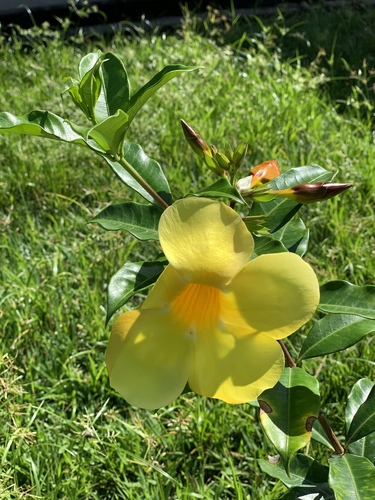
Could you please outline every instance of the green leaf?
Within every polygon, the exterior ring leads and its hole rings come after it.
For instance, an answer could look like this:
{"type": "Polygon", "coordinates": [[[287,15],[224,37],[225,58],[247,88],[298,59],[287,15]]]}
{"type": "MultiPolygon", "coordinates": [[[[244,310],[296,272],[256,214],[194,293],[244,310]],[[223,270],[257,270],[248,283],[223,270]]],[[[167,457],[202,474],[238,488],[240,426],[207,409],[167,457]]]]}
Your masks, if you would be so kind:
{"type": "Polygon", "coordinates": [[[152,262],[137,262],[133,263],[129,262],[122,266],[118,272],[112,276],[108,286],[107,295],[107,323],[114,313],[136,294],[152,286],[165,268],[166,260],[160,260],[152,262]]]}
{"type": "Polygon", "coordinates": [[[0,131],[3,133],[9,133],[24,134],[34,136],[39,136],[51,139],[62,140],[60,141],[75,143],[82,145],[86,144],[85,138],[76,133],[68,122],[59,116],[47,111],[41,110],[34,110],[27,114],[19,117],[13,115],[7,112],[0,112],[0,131]]]}
{"type": "Polygon", "coordinates": [[[285,368],[279,381],[274,388],[264,391],[258,399],[261,410],[260,418],[264,431],[282,458],[288,472],[290,459],[301,448],[307,445],[311,438],[311,431],[313,423],[318,415],[320,405],[319,386],[318,381],[300,368],[285,368]]]}
{"type": "Polygon", "coordinates": [[[128,202],[127,203],[115,204],[110,205],[102,211],[91,220],[92,223],[99,223],[105,230],[123,230],[127,231],[140,240],[158,240],[158,223],[161,215],[161,211],[153,205],[144,205],[136,203],[128,202]]]}
{"type": "Polygon", "coordinates": [[[315,323],[306,338],[301,348],[299,355],[299,360],[323,355],[339,351],[347,348],[353,345],[359,341],[366,335],[375,331],[375,321],[358,316],[338,314],[330,314],[315,323]]]}
{"type": "Polygon", "coordinates": [[[302,257],[306,253],[308,244],[309,236],[309,231],[306,227],[303,221],[299,218],[299,219],[290,221],[280,229],[271,234],[273,237],[280,241],[289,252],[293,252],[302,257]]]}
{"type": "Polygon", "coordinates": [[[236,201],[241,204],[246,205],[246,204],[242,197],[237,190],[237,189],[232,186],[226,178],[222,178],[209,186],[205,187],[194,193],[194,196],[199,196],[213,198],[228,198],[236,201]]]}
{"type": "MultiPolygon", "coordinates": [[[[354,385],[348,397],[348,400],[345,409],[345,421],[346,433],[348,431],[354,416],[359,408],[366,400],[375,384],[374,382],[367,378],[362,378],[354,385]]],[[[354,455],[357,455],[368,458],[371,462],[375,463],[375,432],[373,432],[354,442],[349,444],[348,451],[354,455]]]]}
{"type": "Polygon", "coordinates": [[[179,64],[174,65],[169,65],[159,72],[148,82],[135,93],[130,99],[129,105],[127,109],[125,109],[129,116],[129,126],[132,121],[139,110],[143,106],[147,100],[169,81],[175,77],[185,72],[193,71],[200,68],[197,66],[186,66],[179,64]]]}
{"type": "Polygon", "coordinates": [[[254,215],[256,216],[246,216],[242,219],[246,226],[250,232],[255,232],[259,231],[264,228],[264,227],[266,223],[266,215],[258,215],[260,216],[254,215]]]}
{"type": "MultiPolygon", "coordinates": [[[[346,433],[349,429],[353,419],[361,405],[365,402],[374,386],[375,386],[375,383],[369,379],[364,378],[357,381],[353,387],[348,397],[347,404],[345,410],[345,415],[346,433]]],[[[348,445],[348,450],[350,453],[368,458],[371,462],[375,463],[375,432],[373,432],[348,445]]]]}
{"type": "Polygon", "coordinates": [[[84,56],[81,60],[79,64],[79,76],[81,80],[87,72],[94,68],[94,67],[101,55],[101,51],[97,51],[99,52],[90,53],[84,56]]]}
{"type": "Polygon", "coordinates": [[[283,244],[279,241],[275,239],[270,235],[262,235],[260,236],[255,234],[253,235],[254,241],[254,250],[251,259],[253,259],[263,254],[275,253],[286,252],[287,250],[283,244]]]}
{"type": "MultiPolygon", "coordinates": [[[[138,173],[168,204],[172,204],[172,197],[168,182],[158,162],[147,156],[141,147],[137,144],[129,142],[124,142],[123,147],[123,156],[126,160],[138,173]]],[[[122,182],[140,194],[144,198],[154,204],[155,200],[128,172],[120,163],[114,161],[103,155],[103,157],[122,182]]]]}
{"type": "Polygon", "coordinates": [[[309,456],[301,454],[297,454],[290,460],[289,471],[289,475],[286,471],[282,460],[280,460],[276,463],[271,463],[267,460],[261,459],[258,462],[262,471],[268,474],[272,477],[281,480],[283,484],[290,488],[301,485],[308,486],[313,486],[319,483],[327,483],[328,479],[329,468],[322,465],[309,456]]]}
{"type": "Polygon", "coordinates": [[[100,93],[97,100],[95,108],[95,113],[96,121],[100,122],[110,116],[114,115],[120,110],[126,112],[129,104],[130,96],[130,85],[127,73],[123,62],[114,54],[108,52],[101,55],[96,64],[97,69],[101,84],[100,93]]]}
{"type": "Polygon", "coordinates": [[[328,461],[330,470],[329,475],[329,484],[334,491],[336,500],[374,500],[375,492],[375,466],[366,458],[348,454],[341,456],[331,457],[328,461]]]}
{"type": "Polygon", "coordinates": [[[361,286],[357,286],[345,281],[331,281],[322,286],[320,291],[321,295],[318,309],[327,313],[356,315],[371,319],[375,319],[375,286],[371,285],[361,286]]]}
{"type": "MultiPolygon", "coordinates": [[[[252,207],[249,215],[256,215],[267,214],[266,226],[271,232],[275,232],[284,226],[298,211],[301,205],[293,201],[286,199],[276,198],[269,202],[259,203],[255,202],[252,207]]],[[[288,188],[301,183],[320,182],[330,180],[334,174],[317,165],[305,166],[290,169],[268,183],[267,186],[270,190],[279,190],[288,188]]]]}
{"type": "Polygon", "coordinates": [[[105,151],[115,156],[118,152],[123,143],[128,126],[128,115],[120,109],[115,114],[105,119],[93,127],[88,131],[88,135],[105,151]]]}
{"type": "Polygon", "coordinates": [[[347,445],[358,440],[367,435],[371,433],[375,432],[375,384],[371,389],[365,401],[361,404],[353,417],[349,428],[347,432],[347,445]]]}

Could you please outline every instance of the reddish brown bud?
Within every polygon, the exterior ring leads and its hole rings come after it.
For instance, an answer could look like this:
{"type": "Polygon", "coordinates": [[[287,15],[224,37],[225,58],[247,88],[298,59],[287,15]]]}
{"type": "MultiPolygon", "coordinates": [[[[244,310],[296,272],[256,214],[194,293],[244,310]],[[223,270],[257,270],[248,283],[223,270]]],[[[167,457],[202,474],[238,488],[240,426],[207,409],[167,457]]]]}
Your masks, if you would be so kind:
{"type": "Polygon", "coordinates": [[[194,129],[183,120],[181,122],[182,128],[186,139],[190,146],[197,155],[203,159],[205,159],[205,155],[212,156],[211,151],[208,145],[194,129]]]}
{"type": "Polygon", "coordinates": [[[300,184],[284,190],[274,190],[269,192],[279,196],[290,199],[299,203],[310,203],[325,200],[335,196],[341,193],[354,185],[350,183],[315,182],[317,183],[310,183],[300,184]]]}

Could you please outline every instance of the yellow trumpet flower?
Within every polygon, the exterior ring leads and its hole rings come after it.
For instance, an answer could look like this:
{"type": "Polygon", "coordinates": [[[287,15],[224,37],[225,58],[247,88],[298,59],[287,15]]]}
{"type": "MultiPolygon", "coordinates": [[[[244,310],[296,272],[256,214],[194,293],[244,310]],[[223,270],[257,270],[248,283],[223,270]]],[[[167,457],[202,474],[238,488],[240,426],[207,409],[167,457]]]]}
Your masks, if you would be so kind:
{"type": "Polygon", "coordinates": [[[114,323],[107,352],[106,360],[111,384],[130,404],[149,409],[159,408],[171,402],[181,394],[187,383],[195,393],[208,397],[217,398],[232,404],[249,402],[276,384],[284,368],[284,356],[277,340],[287,337],[310,319],[319,302],[319,286],[312,268],[297,255],[290,253],[266,254],[250,260],[254,245],[252,237],[238,213],[223,203],[203,198],[190,197],[176,202],[163,212],[159,225],[160,242],[169,264],[159,278],[140,309],[124,313],[114,323]]]}

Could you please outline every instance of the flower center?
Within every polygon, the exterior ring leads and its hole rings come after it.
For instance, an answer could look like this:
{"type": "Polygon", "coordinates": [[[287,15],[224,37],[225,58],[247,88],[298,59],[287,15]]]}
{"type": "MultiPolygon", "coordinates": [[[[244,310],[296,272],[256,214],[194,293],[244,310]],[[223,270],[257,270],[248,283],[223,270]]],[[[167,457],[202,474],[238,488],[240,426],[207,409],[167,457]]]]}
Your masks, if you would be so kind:
{"type": "Polygon", "coordinates": [[[220,312],[220,304],[219,289],[209,286],[198,284],[189,284],[177,298],[172,302],[172,310],[179,320],[186,324],[196,329],[207,326],[218,321],[220,312]]]}

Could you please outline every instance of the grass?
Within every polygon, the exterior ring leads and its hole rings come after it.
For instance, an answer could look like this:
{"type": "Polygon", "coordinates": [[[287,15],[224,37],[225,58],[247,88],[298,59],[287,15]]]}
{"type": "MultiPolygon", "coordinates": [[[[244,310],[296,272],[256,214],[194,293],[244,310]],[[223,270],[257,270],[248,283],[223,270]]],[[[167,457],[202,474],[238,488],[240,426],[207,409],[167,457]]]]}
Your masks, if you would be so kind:
{"type": "MultiPolygon", "coordinates": [[[[285,488],[261,472],[256,459],[274,453],[264,439],[254,410],[247,405],[235,407],[187,394],[165,409],[150,412],[130,407],[109,388],[103,360],[109,332],[105,328],[105,286],[111,276],[127,259],[151,258],[159,249],[135,242],[124,233],[108,233],[86,222],[109,202],[134,198],[111,174],[105,164],[78,147],[24,137],[0,136],[0,192],[1,306],[2,345],[0,363],[0,498],[93,499],[278,499],[285,488]]],[[[176,198],[203,185],[212,179],[185,144],[178,120],[184,117],[207,141],[220,147],[227,143],[248,142],[250,151],[245,170],[266,159],[276,159],[283,169],[315,162],[337,173],[336,181],[353,181],[356,187],[338,198],[303,210],[312,234],[308,257],[322,283],[338,277],[358,284],[373,283],[375,275],[374,194],[375,190],[372,93],[365,94],[357,80],[348,75],[342,81],[346,91],[335,85],[348,69],[339,54],[351,53],[350,71],[358,75],[364,63],[354,55],[366,50],[366,29],[356,33],[355,48],[345,47],[341,24],[328,30],[329,15],[313,10],[314,24],[307,17],[296,27],[296,19],[234,20],[227,31],[212,16],[203,26],[193,17],[180,32],[163,36],[141,34],[130,40],[118,34],[108,40],[85,40],[79,37],[65,41],[59,36],[34,38],[26,51],[16,39],[0,47],[1,110],[20,114],[42,107],[66,116],[77,116],[66,96],[60,99],[64,76],[74,75],[81,55],[97,48],[114,51],[125,59],[134,89],[167,63],[201,64],[205,68],[172,81],[143,109],[130,136],[163,165],[176,198]],[[327,75],[327,62],[319,52],[319,33],[313,31],[318,19],[337,40],[334,47],[330,39],[321,47],[334,60],[327,75]],[[292,43],[294,35],[300,42],[297,57],[292,43]]],[[[350,388],[359,377],[375,377],[373,340],[367,338],[353,348],[326,358],[319,375],[324,407],[339,436],[343,431],[343,407],[350,388]]],[[[365,27],[370,26],[370,15],[353,9],[349,14],[365,27]]],[[[314,373],[322,359],[304,363],[310,373],[314,373]]],[[[295,335],[290,343],[292,352],[301,344],[301,335],[295,335]]],[[[317,456],[324,457],[326,453],[317,447],[317,456]]],[[[370,74],[374,66],[370,60],[367,67],[370,74]]]]}

